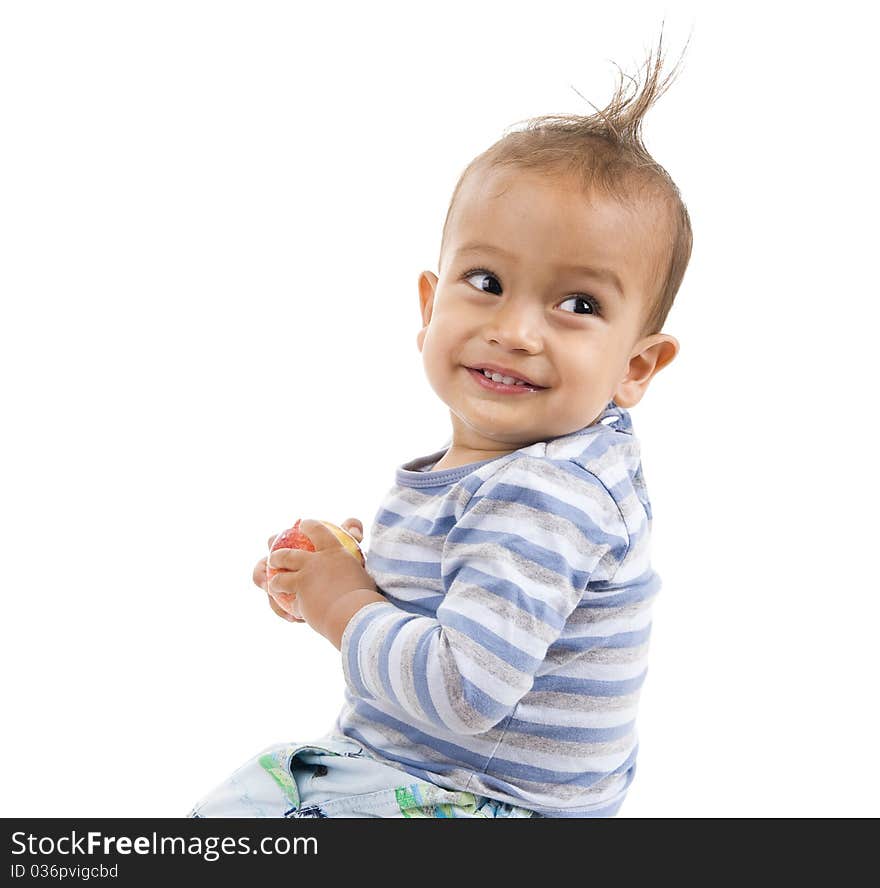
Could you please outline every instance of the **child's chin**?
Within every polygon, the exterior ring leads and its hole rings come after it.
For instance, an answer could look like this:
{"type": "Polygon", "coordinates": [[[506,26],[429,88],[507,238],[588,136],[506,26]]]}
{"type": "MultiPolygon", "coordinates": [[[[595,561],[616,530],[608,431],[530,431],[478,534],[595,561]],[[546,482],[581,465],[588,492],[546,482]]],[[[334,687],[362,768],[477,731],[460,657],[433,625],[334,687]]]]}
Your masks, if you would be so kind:
{"type": "Polygon", "coordinates": [[[553,437],[550,433],[545,433],[541,427],[534,425],[500,420],[494,417],[482,417],[466,424],[488,442],[493,442],[503,446],[510,451],[553,437]]]}

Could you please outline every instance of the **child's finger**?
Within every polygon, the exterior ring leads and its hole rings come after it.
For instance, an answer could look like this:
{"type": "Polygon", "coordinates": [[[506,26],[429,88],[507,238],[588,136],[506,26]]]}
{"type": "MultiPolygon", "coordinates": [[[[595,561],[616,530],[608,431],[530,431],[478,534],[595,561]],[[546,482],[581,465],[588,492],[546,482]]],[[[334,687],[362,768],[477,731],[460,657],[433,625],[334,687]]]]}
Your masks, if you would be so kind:
{"type": "Polygon", "coordinates": [[[289,598],[290,599],[295,598],[297,579],[296,573],[291,571],[282,571],[269,578],[267,592],[283,605],[285,602],[279,599],[289,598]]]}
{"type": "Polygon", "coordinates": [[[363,539],[363,525],[357,518],[348,518],[341,524],[342,528],[348,532],[360,543],[363,539]]]}
{"type": "Polygon", "coordinates": [[[279,534],[272,534],[268,539],[267,544],[267,548],[270,549],[278,535],[279,534]]]}
{"type": "MultiPolygon", "coordinates": [[[[336,534],[327,527],[323,522],[312,519],[305,519],[300,522],[300,530],[307,536],[314,547],[315,551],[322,551],[326,549],[335,549],[340,548],[342,544],[336,534]]],[[[296,554],[303,554],[301,551],[296,554]]]]}
{"type": "Polygon", "coordinates": [[[268,559],[268,566],[275,569],[290,571],[296,571],[302,569],[305,565],[307,559],[313,554],[305,550],[281,548],[270,552],[268,559]]]}
{"type": "Polygon", "coordinates": [[[271,587],[270,588],[269,596],[277,607],[285,613],[296,618],[301,617],[301,612],[295,593],[287,594],[271,587]]]}
{"type": "Polygon", "coordinates": [[[268,600],[271,608],[276,614],[286,620],[290,620],[291,619],[290,615],[283,610],[272,597],[271,595],[267,595],[268,600]]]}
{"type": "Polygon", "coordinates": [[[281,608],[280,606],[271,595],[267,595],[268,600],[271,608],[278,616],[290,622],[304,622],[301,618],[297,617],[281,608]]]}
{"type": "Polygon", "coordinates": [[[267,558],[264,557],[255,565],[252,578],[255,585],[267,592],[268,592],[267,583],[267,558]]]}

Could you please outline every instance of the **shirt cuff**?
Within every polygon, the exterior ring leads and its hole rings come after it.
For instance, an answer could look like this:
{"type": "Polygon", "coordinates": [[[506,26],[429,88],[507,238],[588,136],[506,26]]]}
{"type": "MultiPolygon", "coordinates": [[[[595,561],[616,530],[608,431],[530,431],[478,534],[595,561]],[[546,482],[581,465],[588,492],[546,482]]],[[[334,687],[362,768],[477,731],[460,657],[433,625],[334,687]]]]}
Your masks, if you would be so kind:
{"type": "Polygon", "coordinates": [[[392,611],[399,611],[396,606],[386,601],[374,601],[358,610],[349,621],[344,630],[341,638],[340,651],[345,682],[354,694],[362,698],[374,698],[375,696],[365,684],[363,671],[361,667],[361,648],[360,641],[369,625],[375,620],[392,611]]]}

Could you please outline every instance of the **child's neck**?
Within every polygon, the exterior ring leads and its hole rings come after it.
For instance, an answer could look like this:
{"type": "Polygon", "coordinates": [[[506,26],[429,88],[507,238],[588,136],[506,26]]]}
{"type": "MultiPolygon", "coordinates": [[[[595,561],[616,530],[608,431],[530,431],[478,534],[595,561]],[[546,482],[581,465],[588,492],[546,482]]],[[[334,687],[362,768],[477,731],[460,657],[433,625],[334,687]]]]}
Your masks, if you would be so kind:
{"type": "Polygon", "coordinates": [[[430,471],[440,471],[446,469],[450,469],[502,456],[517,449],[485,451],[476,450],[452,444],[446,452],[430,471]]]}

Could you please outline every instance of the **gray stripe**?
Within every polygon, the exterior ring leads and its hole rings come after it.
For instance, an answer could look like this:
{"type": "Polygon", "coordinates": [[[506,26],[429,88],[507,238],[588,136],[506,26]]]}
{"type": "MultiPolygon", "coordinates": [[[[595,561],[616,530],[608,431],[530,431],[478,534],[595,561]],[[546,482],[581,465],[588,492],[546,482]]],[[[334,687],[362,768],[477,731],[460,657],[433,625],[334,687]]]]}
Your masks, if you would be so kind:
{"type": "MultiPolygon", "coordinates": [[[[405,634],[401,652],[402,669],[395,670],[400,679],[403,687],[404,699],[399,702],[418,718],[427,722],[427,717],[419,702],[415,687],[413,671],[406,665],[413,662],[416,648],[423,634],[406,625],[400,632],[405,634]]],[[[401,643],[399,635],[395,642],[395,646],[401,643]]],[[[381,699],[386,699],[384,694],[381,699]]]]}
{"type": "Polygon", "coordinates": [[[569,632],[569,627],[581,627],[585,625],[601,623],[606,621],[632,618],[651,610],[653,603],[652,598],[644,601],[616,607],[593,607],[589,605],[576,607],[570,616],[563,633],[563,638],[567,635],[581,635],[581,632],[569,632]]]}
{"type": "MultiPolygon", "coordinates": [[[[577,498],[595,504],[601,512],[601,524],[605,527],[618,527],[623,531],[622,536],[626,540],[626,530],[622,526],[620,511],[614,499],[605,487],[599,482],[579,478],[571,472],[566,471],[554,464],[540,459],[529,459],[516,462],[525,464],[529,472],[553,483],[566,490],[574,491],[577,498]]],[[[592,513],[594,510],[582,509],[592,513]]]]}
{"type": "MultiPolygon", "coordinates": [[[[542,599],[553,607],[554,601],[558,602],[558,610],[571,611],[580,600],[583,590],[573,588],[566,577],[548,569],[497,543],[460,543],[447,546],[447,557],[449,562],[458,561],[467,562],[472,559],[484,559],[491,563],[513,563],[522,578],[535,583],[546,592],[552,591],[556,593],[555,600],[545,594],[540,595],[542,599]]],[[[604,551],[602,547],[594,546],[595,552],[604,551]]],[[[517,582],[518,577],[511,582],[517,582]]]]}
{"type": "Polygon", "coordinates": [[[387,557],[396,557],[386,550],[380,551],[386,547],[400,544],[414,546],[425,550],[425,560],[434,560],[442,551],[445,541],[445,535],[431,536],[417,532],[404,526],[397,525],[390,527],[386,527],[379,532],[378,536],[373,538],[373,546],[377,548],[377,553],[387,557]]]}
{"type": "Polygon", "coordinates": [[[385,697],[385,692],[379,673],[379,665],[377,653],[387,629],[380,628],[383,621],[388,627],[397,620],[393,615],[391,620],[386,616],[380,623],[380,627],[374,622],[366,628],[359,649],[360,654],[359,662],[365,685],[375,694],[380,697],[385,697]],[[368,646],[363,644],[363,638],[371,640],[368,646]]]}
{"type": "Polygon", "coordinates": [[[640,455],[640,448],[638,442],[632,438],[627,441],[615,444],[609,447],[601,454],[592,457],[587,460],[577,458],[572,460],[600,478],[603,472],[610,467],[617,469],[622,461],[626,462],[628,469],[634,470],[639,461],[640,455]]]}
{"type": "Polygon", "coordinates": [[[639,691],[626,695],[610,697],[602,697],[546,691],[531,691],[521,701],[523,705],[529,705],[550,710],[593,712],[610,712],[632,708],[636,706],[639,696],[639,691]]]}
{"type": "MultiPolygon", "coordinates": [[[[403,502],[413,506],[415,511],[419,509],[431,500],[436,500],[436,493],[430,493],[422,492],[420,489],[400,486],[394,486],[389,492],[382,504],[382,508],[393,506],[395,500],[403,502]]],[[[376,526],[382,527],[387,526],[376,523],[376,526]]]]}
{"type": "Polygon", "coordinates": [[[598,648],[579,654],[563,650],[551,645],[545,658],[545,662],[558,666],[566,665],[574,660],[582,659],[586,662],[600,664],[628,664],[647,658],[649,642],[634,647],[612,648],[598,648]]]}
{"type": "MultiPolygon", "coordinates": [[[[625,782],[625,775],[610,775],[588,788],[570,783],[547,783],[518,779],[516,788],[521,790],[525,796],[537,796],[538,800],[531,804],[544,804],[554,807],[578,807],[591,805],[607,796],[610,800],[616,795],[616,791],[609,792],[608,790],[623,786],[625,782]]],[[[474,774],[467,788],[469,792],[494,796],[502,795],[504,799],[513,798],[502,794],[496,789],[492,789],[480,774],[474,774]]],[[[529,807],[529,802],[521,798],[513,800],[513,804],[529,807]]],[[[486,773],[492,774],[491,763],[486,773]]]]}
{"type": "MultiPolygon", "coordinates": [[[[376,568],[375,561],[368,556],[366,570],[373,578],[379,588],[386,592],[393,589],[397,591],[400,599],[417,601],[429,595],[443,594],[445,590],[442,578],[438,577],[427,577],[405,576],[400,574],[376,568]]],[[[375,551],[375,555],[385,557],[379,551],[375,551]]]]}
{"type": "Polygon", "coordinates": [[[372,576],[380,590],[389,595],[393,595],[399,600],[417,603],[425,598],[445,594],[442,580],[427,578],[403,578],[396,574],[368,569],[368,573],[372,576]]]}
{"type": "Polygon", "coordinates": [[[589,582],[610,582],[618,571],[620,562],[617,554],[613,549],[609,549],[602,557],[593,571],[591,576],[589,582]]]}
{"type": "Polygon", "coordinates": [[[591,756],[602,756],[630,750],[634,747],[634,731],[614,741],[588,743],[586,742],[564,741],[532,734],[520,733],[510,730],[506,734],[502,745],[496,755],[513,760],[513,756],[504,754],[504,750],[509,748],[537,752],[551,756],[562,756],[572,758],[591,756]]]}
{"type": "MultiPolygon", "coordinates": [[[[584,556],[586,561],[595,561],[606,551],[606,547],[593,544],[575,524],[561,516],[514,501],[500,501],[484,499],[469,514],[486,515],[497,515],[517,521],[519,535],[530,541],[535,539],[534,530],[542,531],[553,538],[554,551],[561,551],[563,546],[556,544],[556,540],[566,540],[574,551],[584,556]]],[[[621,542],[625,545],[627,540],[626,536],[621,536],[621,542]]],[[[616,526],[623,528],[619,518],[616,526]]],[[[451,551],[455,551],[455,546],[450,546],[451,551]]]]}
{"type": "MultiPolygon", "coordinates": [[[[459,583],[456,587],[456,595],[462,595],[469,605],[474,602],[497,614],[501,619],[527,634],[536,637],[547,645],[554,641],[557,636],[556,630],[536,617],[517,607],[514,603],[475,584],[459,583]]],[[[441,604],[441,608],[446,607],[445,603],[441,604]]]]}
{"type": "Polygon", "coordinates": [[[383,506],[393,505],[393,500],[398,499],[413,506],[418,510],[427,504],[434,503],[433,507],[425,511],[436,517],[450,514],[449,505],[454,504],[463,507],[471,497],[470,491],[457,485],[439,499],[436,489],[429,489],[424,492],[419,488],[400,486],[393,487],[384,501],[383,506]],[[443,507],[442,512],[438,510],[438,505],[443,507]]]}

